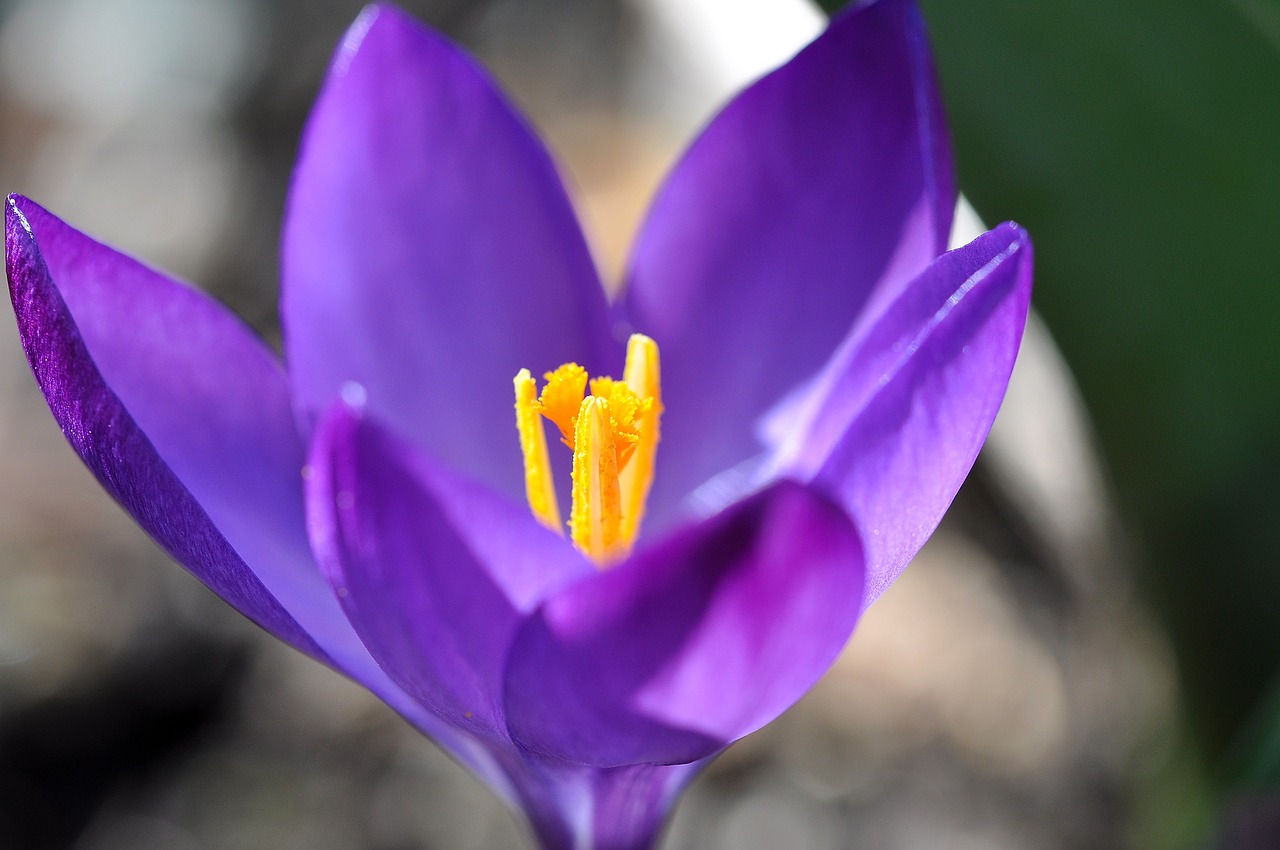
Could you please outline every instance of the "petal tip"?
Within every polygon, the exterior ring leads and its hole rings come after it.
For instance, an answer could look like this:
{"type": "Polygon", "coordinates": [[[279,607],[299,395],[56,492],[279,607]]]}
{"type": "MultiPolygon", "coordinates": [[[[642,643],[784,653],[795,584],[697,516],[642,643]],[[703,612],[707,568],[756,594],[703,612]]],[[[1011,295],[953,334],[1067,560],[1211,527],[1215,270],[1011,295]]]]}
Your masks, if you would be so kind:
{"type": "Polygon", "coordinates": [[[349,66],[351,61],[357,53],[377,20],[381,17],[386,4],[380,3],[371,3],[363,8],[356,18],[346,31],[335,54],[333,62],[333,73],[343,73],[349,66]]]}
{"type": "Polygon", "coordinates": [[[331,62],[330,76],[342,76],[348,71],[353,60],[365,47],[373,42],[373,34],[385,30],[396,31],[413,30],[419,32],[430,32],[395,4],[387,2],[372,2],[363,7],[342,38],[331,62]]]}
{"type": "Polygon", "coordinates": [[[1034,248],[1032,239],[1028,231],[1015,221],[1006,221],[998,228],[1003,232],[1008,234],[1010,238],[1010,244],[1009,253],[1018,255],[1019,271],[1018,281],[1019,287],[1027,292],[1028,296],[1033,283],[1034,248]]]}
{"type": "Polygon", "coordinates": [[[20,227],[29,234],[32,232],[23,209],[30,201],[25,197],[16,193],[12,193],[7,196],[5,215],[8,228],[20,227]]]}
{"type": "Polygon", "coordinates": [[[415,38],[429,37],[442,44],[447,44],[447,41],[395,4],[388,2],[374,2],[365,6],[347,30],[335,55],[333,66],[336,71],[345,71],[354,57],[367,45],[371,45],[384,38],[395,38],[400,34],[411,34],[415,38]]]}
{"type": "Polygon", "coordinates": [[[1030,244],[1030,236],[1026,228],[1017,222],[1012,220],[1008,220],[999,225],[996,230],[1003,232],[1009,233],[1014,241],[1021,243],[1030,244]]]}

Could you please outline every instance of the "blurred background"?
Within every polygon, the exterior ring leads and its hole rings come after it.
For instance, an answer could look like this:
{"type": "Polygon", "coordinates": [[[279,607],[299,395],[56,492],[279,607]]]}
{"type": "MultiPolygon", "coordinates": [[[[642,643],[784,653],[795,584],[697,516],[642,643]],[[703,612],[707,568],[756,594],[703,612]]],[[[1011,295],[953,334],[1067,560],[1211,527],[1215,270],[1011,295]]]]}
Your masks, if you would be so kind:
{"type": "MultiPolygon", "coordinates": [[[[781,721],[733,747],[686,794],[665,845],[670,848],[1280,848],[1280,428],[1280,274],[1273,256],[1280,211],[1280,0],[1078,0],[1073,4],[923,0],[951,118],[961,186],[971,203],[958,229],[1015,218],[1037,242],[1037,311],[994,436],[942,529],[900,581],[869,612],[835,670],[781,721]]],[[[0,331],[0,575],[0,850],[171,850],[505,848],[528,846],[522,827],[489,793],[363,691],[267,638],[160,555],[82,470],[50,419],[7,319],[0,331]]],[[[0,0],[0,188],[29,194],[84,231],[207,288],[276,343],[277,233],[297,137],[332,50],[362,4],[349,0],[0,0]]],[[[649,195],[684,143],[734,89],[786,58],[822,27],[823,9],[797,0],[420,0],[402,5],[480,55],[546,137],[563,168],[604,274],[615,279],[649,195]]]]}

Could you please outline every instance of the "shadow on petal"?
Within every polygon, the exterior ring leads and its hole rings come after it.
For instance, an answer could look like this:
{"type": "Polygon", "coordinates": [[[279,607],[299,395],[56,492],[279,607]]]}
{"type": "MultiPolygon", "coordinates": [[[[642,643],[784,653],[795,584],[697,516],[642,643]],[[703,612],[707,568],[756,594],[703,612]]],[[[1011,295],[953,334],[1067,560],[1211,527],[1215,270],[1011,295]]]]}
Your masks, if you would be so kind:
{"type": "Polygon", "coordinates": [[[507,677],[506,707],[513,738],[532,752],[594,766],[690,762],[704,757],[770,721],[797,700],[828,668],[856,625],[863,584],[862,549],[856,532],[841,508],[798,483],[781,482],[703,522],[686,527],[611,570],[579,582],[551,597],[520,631],[512,650],[507,677]]]}
{"type": "Polygon", "coordinates": [[[933,532],[974,463],[1002,401],[1025,328],[1031,288],[1032,246],[1024,229],[1006,223],[934,261],[873,324],[858,329],[840,349],[804,399],[795,403],[787,441],[775,449],[774,472],[809,479],[842,502],[858,523],[867,551],[867,605],[888,587],[933,532]]]}

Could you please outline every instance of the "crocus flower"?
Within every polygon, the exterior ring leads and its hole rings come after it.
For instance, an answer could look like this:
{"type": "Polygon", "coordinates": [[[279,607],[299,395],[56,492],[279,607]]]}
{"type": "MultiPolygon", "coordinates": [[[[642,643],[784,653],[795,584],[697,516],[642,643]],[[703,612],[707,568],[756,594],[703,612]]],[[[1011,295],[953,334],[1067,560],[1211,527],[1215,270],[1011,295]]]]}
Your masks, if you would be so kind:
{"type": "Polygon", "coordinates": [[[788,64],[746,89],[707,125],[661,188],[637,240],[618,300],[608,303],[560,180],[546,152],[482,69],[454,46],[387,5],[368,8],[340,45],[304,134],[282,234],[284,361],[215,301],[81,234],[30,200],[11,195],[6,212],[6,265],[21,338],[37,380],[68,440],[105,488],[171,556],[246,616],[292,646],[363,684],[526,813],[543,848],[650,848],[679,790],[720,750],[785,711],[831,664],[865,607],[885,590],[932,532],[976,457],[1005,390],[1028,309],[1032,252],[1025,232],[1009,223],[945,254],[955,196],[948,144],[922,21],[911,0],[859,3],[788,64]],[[568,459],[538,417],[558,418],[575,453],[571,488],[568,459]],[[583,395],[586,376],[623,375],[583,395]],[[540,373],[560,374],[538,396],[540,373]]]}

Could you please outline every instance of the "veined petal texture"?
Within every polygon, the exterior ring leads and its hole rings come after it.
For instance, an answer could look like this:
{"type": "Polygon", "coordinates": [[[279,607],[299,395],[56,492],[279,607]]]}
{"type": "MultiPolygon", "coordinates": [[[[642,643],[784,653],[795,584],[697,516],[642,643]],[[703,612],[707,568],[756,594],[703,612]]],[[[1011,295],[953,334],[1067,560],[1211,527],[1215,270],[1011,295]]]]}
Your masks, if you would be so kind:
{"type": "Polygon", "coordinates": [[[294,425],[284,374],[267,346],[215,301],[85,236],[28,199],[11,196],[6,207],[6,266],[21,339],[38,383],[70,444],[114,499],[174,558],[244,615],[297,648],[355,678],[501,789],[505,786],[484,755],[420,710],[383,674],[358,639],[312,560],[303,522],[302,479],[303,448],[294,425]]]}
{"type": "Polygon", "coordinates": [[[521,472],[512,437],[510,381],[520,368],[542,370],[575,360],[595,373],[620,371],[623,348],[611,343],[603,292],[559,177],[545,150],[480,67],[456,47],[389,5],[368,7],[339,49],[306,129],[292,183],[283,234],[281,309],[287,359],[299,413],[306,423],[326,410],[348,380],[366,388],[369,411],[440,459],[515,497],[521,492],[521,472]]]}
{"type": "Polygon", "coordinates": [[[308,484],[308,512],[312,541],[323,570],[360,638],[390,677],[425,708],[447,722],[496,742],[509,743],[502,708],[502,682],[510,640],[524,618],[551,590],[596,571],[569,542],[540,525],[523,506],[454,473],[340,402],[323,419],[315,437],[310,464],[315,473],[308,484]]]}
{"type": "Polygon", "coordinates": [[[808,478],[837,497],[857,520],[867,550],[868,582],[864,605],[871,603],[888,587],[933,532],[972,466],[994,420],[1012,371],[1025,325],[1031,289],[1032,247],[1027,233],[1008,222],[934,261],[870,324],[862,325],[846,340],[793,413],[789,438],[774,455],[775,470],[808,478]]]}
{"type": "Polygon", "coordinates": [[[302,447],[292,423],[284,374],[267,348],[236,319],[211,300],[82,235],[28,199],[13,196],[6,207],[7,268],[22,344],[52,411],[75,450],[113,496],[169,552],[247,616],[304,651],[324,659],[325,653],[295,618],[326,606],[323,583],[304,579],[313,570],[304,538],[300,540],[302,447]],[[245,559],[262,564],[256,572],[245,559]]]}
{"type": "Polygon", "coordinates": [[[891,301],[901,287],[946,247],[955,199],[949,148],[922,20],[911,0],[884,0],[856,5],[786,65],[749,87],[715,117],[678,163],[657,196],[635,246],[624,296],[628,319],[663,347],[665,415],[661,473],[654,484],[653,509],[658,526],[671,516],[676,501],[711,476],[760,451],[755,421],[788,391],[817,372],[858,317],[891,301]]]}
{"type": "Polygon", "coordinates": [[[607,571],[575,583],[549,598],[524,626],[513,645],[507,676],[506,712],[514,739],[535,753],[596,766],[685,763],[700,759],[767,723],[796,701],[829,667],[855,626],[863,584],[863,556],[856,531],[839,506],[801,485],[784,480],[711,518],[686,526],[607,571]]]}

